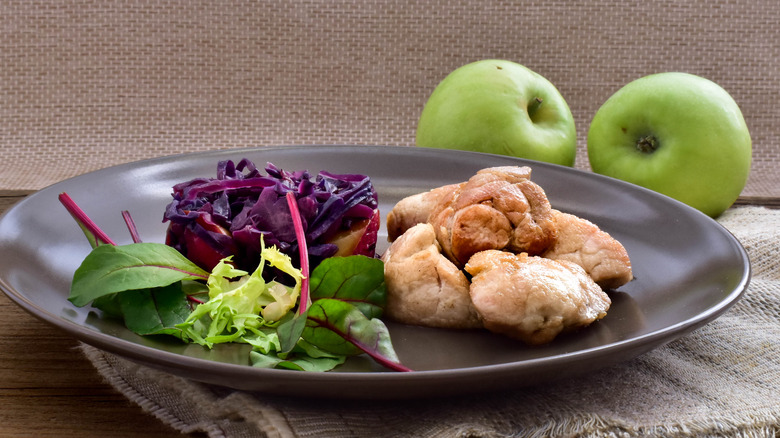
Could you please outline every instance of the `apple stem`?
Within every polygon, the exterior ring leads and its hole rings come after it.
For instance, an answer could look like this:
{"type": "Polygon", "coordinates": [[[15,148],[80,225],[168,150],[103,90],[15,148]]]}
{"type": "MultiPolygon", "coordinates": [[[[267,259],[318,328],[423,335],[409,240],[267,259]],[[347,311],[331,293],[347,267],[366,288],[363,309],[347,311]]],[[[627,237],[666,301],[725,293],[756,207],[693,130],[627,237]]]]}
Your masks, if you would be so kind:
{"type": "Polygon", "coordinates": [[[528,108],[528,113],[531,118],[533,118],[535,114],[543,102],[543,99],[539,97],[536,97],[529,103],[528,108]]]}
{"type": "Polygon", "coordinates": [[[658,142],[656,138],[652,135],[649,135],[642,137],[638,140],[636,144],[636,148],[639,152],[646,153],[652,153],[658,149],[658,142]]]}

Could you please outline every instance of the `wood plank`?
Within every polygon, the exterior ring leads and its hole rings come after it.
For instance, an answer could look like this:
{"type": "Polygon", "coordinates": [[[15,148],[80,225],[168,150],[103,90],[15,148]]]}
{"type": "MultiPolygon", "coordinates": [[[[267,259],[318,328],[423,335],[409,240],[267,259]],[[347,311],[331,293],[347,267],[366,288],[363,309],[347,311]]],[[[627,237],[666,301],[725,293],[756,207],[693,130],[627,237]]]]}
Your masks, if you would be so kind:
{"type": "Polygon", "coordinates": [[[780,197],[764,197],[752,196],[748,197],[746,196],[744,197],[739,197],[734,204],[736,206],[746,206],[750,205],[766,207],[772,209],[780,209],[780,197]]]}
{"type": "MultiPolygon", "coordinates": [[[[92,364],[80,351],[76,340],[59,332],[56,328],[37,319],[12,302],[5,294],[0,293],[0,360],[0,436],[5,437],[122,437],[149,437],[156,438],[184,436],[141,409],[103,380],[92,364]]],[[[0,213],[31,192],[3,191],[0,195],[0,213]]]]}
{"type": "Polygon", "coordinates": [[[26,191],[0,191],[0,214],[6,210],[32,192],[26,191]]]}
{"type": "Polygon", "coordinates": [[[0,334],[0,432],[0,436],[114,437],[175,437],[183,435],[148,414],[105,382],[78,348],[77,341],[59,332],[56,328],[41,321],[24,311],[3,294],[0,294],[0,334]]]}

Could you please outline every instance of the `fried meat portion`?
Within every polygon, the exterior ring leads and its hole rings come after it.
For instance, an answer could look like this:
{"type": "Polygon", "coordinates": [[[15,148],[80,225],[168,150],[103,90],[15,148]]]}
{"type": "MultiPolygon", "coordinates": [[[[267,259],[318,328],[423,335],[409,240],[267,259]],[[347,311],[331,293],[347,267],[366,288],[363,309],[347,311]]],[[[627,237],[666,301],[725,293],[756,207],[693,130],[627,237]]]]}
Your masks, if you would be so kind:
{"type": "Polygon", "coordinates": [[[626,250],[622,244],[607,233],[591,222],[577,216],[553,210],[553,215],[556,229],[558,234],[556,240],[541,256],[558,261],[564,260],[572,262],[582,267],[595,282],[604,289],[614,289],[631,281],[633,277],[630,259],[626,250]]]}
{"type": "Polygon", "coordinates": [[[573,215],[552,209],[543,189],[531,180],[531,168],[506,166],[483,169],[464,182],[445,186],[405,198],[397,203],[387,218],[388,235],[392,244],[383,256],[388,296],[387,313],[390,318],[403,323],[444,328],[483,328],[535,345],[551,342],[558,334],[586,326],[604,317],[612,302],[604,289],[614,289],[633,280],[631,262],[623,245],[593,223],[573,215]]]}
{"type": "Polygon", "coordinates": [[[389,241],[393,241],[399,237],[408,229],[417,224],[427,222],[432,211],[438,204],[449,202],[461,184],[452,184],[439,187],[431,190],[427,192],[423,192],[404,198],[398,202],[387,216],[386,221],[389,241]]]}
{"type": "Polygon", "coordinates": [[[382,257],[385,264],[385,278],[387,289],[387,298],[386,313],[392,319],[399,322],[415,325],[448,328],[478,328],[482,326],[469,294],[470,283],[463,272],[449,260],[441,254],[432,225],[425,223],[420,223],[410,228],[398,239],[394,241],[382,257]]]}
{"type": "Polygon", "coordinates": [[[543,252],[555,239],[556,234],[550,205],[542,188],[530,180],[531,168],[507,166],[482,169],[464,183],[446,186],[406,198],[398,203],[387,217],[388,233],[391,240],[403,234],[404,230],[416,223],[427,222],[432,224],[443,253],[457,265],[462,267],[474,253],[489,249],[499,249],[514,252],[526,252],[533,255],[543,252]]]}
{"type": "Polygon", "coordinates": [[[571,331],[588,325],[604,317],[611,304],[611,300],[580,266],[567,261],[557,261],[540,257],[494,250],[478,252],[466,263],[465,270],[473,276],[470,291],[471,299],[486,329],[520,340],[530,345],[539,345],[552,341],[559,333],[571,331]]]}

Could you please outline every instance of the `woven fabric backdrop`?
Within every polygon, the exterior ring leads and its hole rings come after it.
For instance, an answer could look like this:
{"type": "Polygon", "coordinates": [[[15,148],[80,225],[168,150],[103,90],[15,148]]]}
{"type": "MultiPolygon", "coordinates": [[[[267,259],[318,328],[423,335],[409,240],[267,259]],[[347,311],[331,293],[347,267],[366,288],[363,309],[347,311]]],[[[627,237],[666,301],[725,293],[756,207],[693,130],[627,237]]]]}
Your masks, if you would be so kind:
{"type": "Polygon", "coordinates": [[[622,85],[647,74],[665,71],[685,71],[706,77],[726,88],[740,105],[751,130],[754,146],[754,165],[745,195],[780,195],[780,173],[773,170],[780,161],[780,80],[779,4],[774,0],[682,1],[464,1],[290,1],[286,2],[121,0],[107,1],[13,1],[3,1],[0,17],[0,189],[38,189],[62,179],[110,165],[176,153],[251,146],[299,144],[378,144],[413,145],[418,116],[431,91],[448,72],[466,63],[485,58],[502,58],[522,63],[555,83],[570,105],[578,127],[577,167],[588,168],[585,138],[591,118],[600,105],[622,85]]]}

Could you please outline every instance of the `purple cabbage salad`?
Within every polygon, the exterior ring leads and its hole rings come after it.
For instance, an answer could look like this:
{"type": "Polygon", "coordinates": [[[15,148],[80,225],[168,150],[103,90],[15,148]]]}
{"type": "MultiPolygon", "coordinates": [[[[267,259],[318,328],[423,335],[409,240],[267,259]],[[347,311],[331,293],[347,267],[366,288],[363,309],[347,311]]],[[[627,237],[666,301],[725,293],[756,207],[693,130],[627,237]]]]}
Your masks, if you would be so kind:
{"type": "MultiPolygon", "coordinates": [[[[202,268],[210,271],[223,258],[231,256],[236,267],[251,273],[260,261],[261,235],[266,246],[275,246],[294,261],[299,260],[298,246],[293,222],[286,198],[288,192],[294,192],[306,237],[311,270],[323,260],[336,254],[339,247],[330,241],[338,234],[368,220],[378,220],[378,202],[377,193],[368,176],[356,174],[337,174],[321,171],[314,177],[306,170],[291,172],[279,168],[271,163],[267,163],[264,175],[251,160],[244,158],[236,164],[230,160],[218,162],[216,178],[196,178],[173,186],[172,200],[165,210],[163,222],[169,222],[165,242],[202,268]]],[[[363,255],[375,256],[376,232],[368,254],[363,250],[363,255]]]]}

